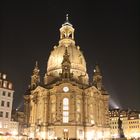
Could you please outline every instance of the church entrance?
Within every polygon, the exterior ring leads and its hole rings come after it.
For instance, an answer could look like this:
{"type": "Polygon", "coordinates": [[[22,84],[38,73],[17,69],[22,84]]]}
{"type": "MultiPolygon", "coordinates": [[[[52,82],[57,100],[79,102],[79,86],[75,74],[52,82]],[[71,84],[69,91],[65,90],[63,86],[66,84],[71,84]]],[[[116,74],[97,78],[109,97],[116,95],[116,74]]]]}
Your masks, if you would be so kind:
{"type": "Polygon", "coordinates": [[[64,135],[64,140],[68,140],[68,129],[64,129],[63,133],[64,135]]]}

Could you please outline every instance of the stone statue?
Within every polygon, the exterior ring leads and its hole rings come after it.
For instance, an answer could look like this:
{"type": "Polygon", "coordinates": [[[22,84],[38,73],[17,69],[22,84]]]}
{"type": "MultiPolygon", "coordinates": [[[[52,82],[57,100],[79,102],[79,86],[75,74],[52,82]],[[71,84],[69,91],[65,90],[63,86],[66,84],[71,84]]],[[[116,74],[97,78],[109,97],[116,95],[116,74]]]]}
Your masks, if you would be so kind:
{"type": "Polygon", "coordinates": [[[122,121],[119,116],[118,121],[118,130],[119,138],[125,138],[122,126],[122,121]]]}

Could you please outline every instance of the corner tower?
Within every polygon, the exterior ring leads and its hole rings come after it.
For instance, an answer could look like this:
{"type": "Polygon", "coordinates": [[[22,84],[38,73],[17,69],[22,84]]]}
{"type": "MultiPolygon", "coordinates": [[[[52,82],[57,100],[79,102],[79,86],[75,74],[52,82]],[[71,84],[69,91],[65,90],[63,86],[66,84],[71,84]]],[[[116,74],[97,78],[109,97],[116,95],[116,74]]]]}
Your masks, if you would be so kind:
{"type": "Polygon", "coordinates": [[[33,89],[38,86],[40,82],[40,78],[39,71],[40,71],[38,67],[38,62],[36,61],[35,67],[33,71],[33,75],[31,77],[31,89],[33,89]]]}

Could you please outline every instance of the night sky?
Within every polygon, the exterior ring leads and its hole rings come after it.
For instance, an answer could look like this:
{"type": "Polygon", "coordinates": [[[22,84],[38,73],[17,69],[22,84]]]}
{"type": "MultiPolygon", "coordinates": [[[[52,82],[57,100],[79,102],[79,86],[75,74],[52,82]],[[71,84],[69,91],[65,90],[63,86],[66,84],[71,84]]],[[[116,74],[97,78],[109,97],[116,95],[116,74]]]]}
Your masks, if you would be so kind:
{"type": "Polygon", "coordinates": [[[75,35],[76,45],[80,46],[86,59],[88,72],[91,80],[92,78],[93,70],[96,63],[98,63],[101,69],[103,76],[103,82],[111,97],[110,103],[115,107],[136,109],[140,110],[140,57],[139,53],[140,41],[140,7],[138,1],[132,0],[125,0],[105,1],[95,0],[90,2],[82,0],[66,1],[58,0],[35,1],[12,1],[10,2],[6,1],[0,4],[0,72],[8,74],[8,79],[13,82],[15,91],[14,98],[14,108],[22,107],[23,103],[23,96],[30,82],[30,77],[36,61],[37,59],[38,61],[43,81],[43,77],[46,71],[47,63],[50,52],[53,48],[54,45],[58,45],[59,37],[59,29],[65,20],[65,15],[69,13],[69,20],[75,29],[75,35]]]}

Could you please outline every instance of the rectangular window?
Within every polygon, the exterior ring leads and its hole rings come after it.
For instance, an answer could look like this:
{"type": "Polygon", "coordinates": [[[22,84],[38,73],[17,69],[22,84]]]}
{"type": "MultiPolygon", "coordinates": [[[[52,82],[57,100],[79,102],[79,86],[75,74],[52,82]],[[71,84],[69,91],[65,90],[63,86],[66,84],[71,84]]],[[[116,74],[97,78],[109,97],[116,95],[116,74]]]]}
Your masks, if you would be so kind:
{"type": "Polygon", "coordinates": [[[1,101],[1,106],[4,106],[4,101],[1,101]]]}
{"type": "Polygon", "coordinates": [[[10,107],[10,102],[7,102],[7,107],[10,107]]]}
{"type": "Polygon", "coordinates": [[[4,112],[0,111],[0,117],[3,117],[3,113],[4,112]]]}
{"type": "Polygon", "coordinates": [[[11,97],[11,93],[9,91],[8,93],[8,97],[11,97]]]}
{"type": "Polygon", "coordinates": [[[68,113],[69,107],[69,99],[68,98],[64,98],[63,101],[63,123],[68,123],[69,119],[69,111],[68,113]]]}
{"type": "Polygon", "coordinates": [[[4,97],[6,94],[6,92],[4,90],[2,94],[4,97]]]}
{"type": "Polygon", "coordinates": [[[69,119],[69,112],[67,111],[63,111],[63,123],[68,123],[69,119]]]}
{"type": "Polygon", "coordinates": [[[8,118],[9,117],[9,113],[7,111],[5,117],[8,118]]]}
{"type": "Polygon", "coordinates": [[[6,74],[3,74],[2,77],[4,79],[6,79],[6,74]]]}

